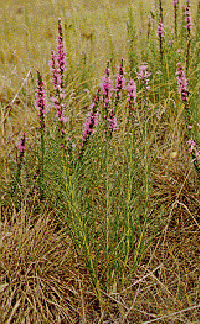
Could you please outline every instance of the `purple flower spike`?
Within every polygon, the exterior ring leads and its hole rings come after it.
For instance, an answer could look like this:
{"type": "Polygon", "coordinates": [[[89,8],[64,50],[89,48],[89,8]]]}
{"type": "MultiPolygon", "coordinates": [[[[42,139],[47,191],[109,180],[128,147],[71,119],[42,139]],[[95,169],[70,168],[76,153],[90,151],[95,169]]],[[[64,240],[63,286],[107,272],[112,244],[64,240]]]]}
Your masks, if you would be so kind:
{"type": "Polygon", "coordinates": [[[109,131],[111,137],[114,129],[115,130],[119,129],[117,123],[117,118],[114,116],[113,111],[114,110],[110,110],[109,115],[109,120],[108,118],[109,126],[109,131]]]}
{"type": "Polygon", "coordinates": [[[63,78],[63,73],[65,72],[66,68],[66,56],[65,47],[63,41],[62,28],[61,24],[61,20],[59,17],[58,22],[58,35],[59,33],[57,40],[57,56],[54,51],[52,51],[51,56],[51,63],[50,61],[52,76],[52,82],[54,85],[55,89],[57,89],[57,94],[58,92],[60,96],[64,97],[65,95],[65,91],[63,90],[65,86],[63,78]]]}
{"type": "Polygon", "coordinates": [[[51,62],[50,64],[51,66],[52,82],[54,86],[54,89],[56,89],[56,96],[51,98],[52,101],[57,111],[56,116],[56,120],[59,122],[57,123],[58,129],[58,133],[61,134],[61,138],[63,138],[66,132],[64,123],[65,124],[67,120],[67,119],[64,115],[65,103],[64,105],[63,100],[66,96],[64,77],[63,75],[66,69],[66,55],[65,48],[63,40],[62,28],[61,24],[61,20],[59,17],[58,22],[58,28],[57,49],[57,54],[53,51],[52,50],[51,57],[51,62]]]}
{"type": "Polygon", "coordinates": [[[45,116],[46,104],[46,100],[45,93],[43,89],[43,85],[42,78],[39,71],[37,69],[37,82],[36,99],[36,107],[39,109],[38,116],[40,116],[40,127],[43,132],[45,132],[45,116]]]}
{"type": "Polygon", "coordinates": [[[187,80],[185,74],[185,72],[183,70],[181,65],[179,64],[181,63],[177,63],[177,69],[176,73],[177,85],[178,87],[177,92],[181,94],[182,100],[184,102],[188,101],[187,100],[187,95],[188,91],[187,86],[187,80]]]}
{"type": "Polygon", "coordinates": [[[20,157],[21,159],[24,155],[25,151],[25,139],[26,133],[24,133],[23,137],[22,137],[18,146],[18,147],[20,151],[20,157]]]}
{"type": "Polygon", "coordinates": [[[191,26],[192,26],[191,22],[191,18],[190,9],[189,0],[188,2],[187,0],[188,4],[185,9],[186,11],[186,18],[185,19],[186,23],[186,27],[189,32],[191,31],[191,26]]]}
{"type": "Polygon", "coordinates": [[[140,73],[138,74],[138,78],[140,78],[144,84],[144,95],[146,95],[145,102],[146,100],[146,104],[148,100],[148,91],[150,88],[149,84],[150,78],[149,78],[151,74],[150,72],[149,74],[148,68],[148,64],[143,64],[139,66],[140,73]]]}
{"type": "Polygon", "coordinates": [[[190,148],[189,149],[189,153],[192,153],[193,150],[196,151],[196,144],[194,140],[190,139],[186,142],[187,144],[190,148]]]}
{"type": "Polygon", "coordinates": [[[94,127],[98,125],[98,119],[99,111],[98,106],[100,90],[99,88],[96,95],[93,99],[93,102],[90,108],[90,110],[88,114],[87,120],[84,124],[84,127],[82,135],[82,149],[79,154],[80,158],[84,152],[84,145],[88,142],[89,138],[94,132],[94,127]]]}
{"type": "Polygon", "coordinates": [[[128,92],[128,96],[129,110],[129,114],[130,116],[133,115],[133,109],[136,98],[136,85],[133,79],[130,79],[130,81],[127,88],[128,92]]]}
{"type": "Polygon", "coordinates": [[[55,88],[56,88],[57,82],[57,75],[56,60],[56,55],[54,51],[52,49],[51,56],[51,62],[50,62],[52,77],[52,82],[55,88]]]}
{"type": "Polygon", "coordinates": [[[154,27],[155,15],[153,11],[153,10],[150,11],[150,15],[148,16],[149,20],[148,27],[148,39],[150,35],[150,34],[151,33],[149,32],[154,30],[154,27]]]}
{"type": "MultiPolygon", "coordinates": [[[[112,95],[113,87],[113,83],[109,76],[109,59],[107,62],[107,68],[105,69],[104,76],[102,79],[102,84],[101,82],[100,86],[102,89],[103,93],[104,105],[105,112],[104,119],[108,121],[108,128],[103,131],[107,134],[107,130],[109,131],[110,137],[112,137],[113,130],[118,129],[117,120],[115,116],[114,118],[114,109],[110,109],[110,111],[108,111],[108,107],[110,98],[112,95]]],[[[117,106],[118,98],[119,100],[119,93],[120,89],[124,89],[125,87],[125,82],[123,68],[123,60],[122,58],[122,63],[120,64],[119,73],[116,82],[115,86],[116,96],[115,106],[117,106]]],[[[106,127],[107,128],[107,124],[106,127]]]]}
{"type": "Polygon", "coordinates": [[[160,35],[160,37],[164,37],[164,25],[165,24],[161,23],[161,19],[159,22],[158,35],[160,35]]]}
{"type": "Polygon", "coordinates": [[[144,79],[145,74],[145,70],[149,67],[148,66],[147,64],[143,64],[139,66],[140,73],[139,73],[138,77],[142,79],[144,79]]]}
{"type": "Polygon", "coordinates": [[[105,75],[104,75],[102,79],[102,83],[100,85],[101,89],[102,87],[103,95],[104,97],[109,99],[112,95],[113,87],[113,83],[109,76],[109,71],[110,71],[108,67],[109,67],[109,60],[107,63],[107,67],[104,72],[105,75]]]}
{"type": "MultiPolygon", "coordinates": [[[[109,76],[109,59],[107,62],[107,66],[104,72],[104,75],[102,79],[102,84],[101,82],[100,86],[102,89],[103,94],[104,108],[104,120],[107,121],[108,119],[109,110],[108,112],[109,101],[112,95],[113,87],[113,83],[109,76]]],[[[107,134],[107,130],[105,130],[106,135],[107,134]]],[[[107,128],[107,125],[106,126],[107,128]]]]}
{"type": "Polygon", "coordinates": [[[189,147],[189,153],[194,153],[194,157],[198,160],[200,159],[200,153],[197,149],[197,147],[195,141],[191,139],[189,139],[186,143],[189,147]]]}
{"type": "Polygon", "coordinates": [[[136,85],[133,79],[131,79],[129,83],[127,88],[128,92],[128,100],[130,104],[135,103],[136,95],[136,85]]]}
{"type": "Polygon", "coordinates": [[[94,126],[96,126],[98,125],[98,121],[99,109],[97,107],[97,100],[95,100],[96,99],[97,99],[99,94],[99,90],[98,88],[97,96],[95,98],[90,108],[90,110],[88,114],[88,117],[86,123],[84,123],[84,128],[82,138],[83,142],[87,141],[90,135],[92,135],[94,132],[94,126]]]}
{"type": "Polygon", "coordinates": [[[123,60],[122,58],[122,63],[120,63],[119,72],[116,79],[115,84],[115,91],[117,92],[117,96],[118,94],[121,89],[125,89],[125,80],[123,66],[123,60]]]}
{"type": "Polygon", "coordinates": [[[66,56],[65,47],[63,41],[62,28],[61,24],[61,20],[59,17],[58,22],[58,33],[59,35],[57,39],[57,71],[60,72],[61,75],[63,75],[63,72],[67,69],[65,68],[66,64],[66,56]]]}
{"type": "Polygon", "coordinates": [[[124,60],[122,57],[122,61],[120,64],[118,73],[117,77],[115,81],[115,101],[114,105],[115,107],[116,108],[110,110],[109,115],[109,120],[108,118],[109,125],[108,129],[109,127],[110,136],[112,136],[112,134],[113,130],[118,129],[117,120],[115,116],[114,118],[114,109],[116,110],[120,99],[120,90],[124,90],[125,88],[125,81],[123,63],[124,65],[124,60]]]}
{"type": "Polygon", "coordinates": [[[142,80],[145,84],[146,91],[147,90],[151,89],[150,88],[148,84],[150,80],[149,78],[151,74],[151,73],[148,72],[148,64],[143,64],[139,66],[140,73],[138,74],[138,78],[142,79],[142,80]]]}

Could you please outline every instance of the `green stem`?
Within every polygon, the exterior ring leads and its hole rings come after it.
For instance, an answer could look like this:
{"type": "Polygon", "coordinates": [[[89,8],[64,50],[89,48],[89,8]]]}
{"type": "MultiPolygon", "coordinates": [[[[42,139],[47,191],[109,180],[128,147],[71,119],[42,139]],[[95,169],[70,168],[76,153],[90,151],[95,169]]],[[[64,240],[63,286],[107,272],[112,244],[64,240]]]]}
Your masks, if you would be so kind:
{"type": "Polygon", "coordinates": [[[127,24],[128,30],[129,48],[129,54],[128,52],[129,58],[129,70],[132,78],[134,78],[134,66],[136,62],[135,61],[135,30],[134,25],[133,10],[132,6],[131,1],[129,1],[128,16],[128,20],[127,24]]]}
{"type": "Polygon", "coordinates": [[[110,269],[109,264],[110,260],[109,253],[109,227],[110,223],[109,222],[110,210],[109,191],[109,140],[107,139],[106,157],[107,161],[107,184],[106,188],[107,196],[107,209],[106,220],[106,224],[107,228],[106,229],[106,233],[107,255],[107,285],[106,283],[107,289],[107,293],[109,293],[109,267],[110,269]]]}
{"type": "Polygon", "coordinates": [[[138,265],[140,264],[143,253],[144,243],[144,237],[148,215],[149,192],[149,164],[148,160],[149,152],[149,145],[148,141],[149,137],[149,133],[147,127],[148,127],[147,123],[148,123],[147,119],[148,115],[147,116],[148,110],[148,104],[146,94],[146,90],[144,90],[144,98],[145,96],[144,105],[144,135],[143,139],[144,147],[144,161],[145,167],[144,165],[145,171],[145,195],[144,214],[144,218],[142,226],[142,230],[140,234],[139,241],[135,252],[133,265],[136,267],[136,263],[137,261],[138,265]],[[139,255],[139,259],[138,261],[138,257],[139,255]]]}

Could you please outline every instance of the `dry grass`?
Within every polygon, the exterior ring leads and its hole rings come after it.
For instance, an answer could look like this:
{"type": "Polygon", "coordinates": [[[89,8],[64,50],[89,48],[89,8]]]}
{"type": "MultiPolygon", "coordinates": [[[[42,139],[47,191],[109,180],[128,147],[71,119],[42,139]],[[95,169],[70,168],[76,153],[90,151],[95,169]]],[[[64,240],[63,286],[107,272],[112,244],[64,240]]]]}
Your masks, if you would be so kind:
{"type": "MultiPolygon", "coordinates": [[[[1,307],[0,316],[1,322],[8,323],[18,323],[20,317],[20,323],[77,323],[78,319],[82,314],[85,306],[81,304],[85,286],[87,272],[83,265],[81,267],[81,260],[77,258],[70,238],[55,232],[55,227],[52,223],[49,216],[45,214],[41,215],[34,227],[29,224],[26,220],[26,209],[22,207],[19,214],[16,215],[17,222],[1,222],[1,243],[0,247],[1,261],[1,284],[0,288],[1,300],[1,307]]],[[[89,303],[92,297],[88,296],[87,300],[89,303]]],[[[89,290],[89,283],[87,280],[87,286],[89,290]]]]}

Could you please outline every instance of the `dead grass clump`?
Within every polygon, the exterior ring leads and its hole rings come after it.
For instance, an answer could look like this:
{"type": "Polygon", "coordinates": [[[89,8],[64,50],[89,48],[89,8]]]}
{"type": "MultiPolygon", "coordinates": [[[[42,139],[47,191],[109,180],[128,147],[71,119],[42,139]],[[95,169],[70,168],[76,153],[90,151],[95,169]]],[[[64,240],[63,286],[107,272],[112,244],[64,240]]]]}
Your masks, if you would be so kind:
{"type": "Polygon", "coordinates": [[[72,245],[66,236],[64,240],[54,233],[54,229],[47,225],[49,221],[47,216],[41,216],[34,228],[30,229],[25,223],[22,218],[22,209],[18,215],[18,221],[14,224],[8,225],[1,223],[0,234],[0,270],[1,274],[0,289],[0,323],[18,323],[20,318],[20,323],[75,323],[78,317],[79,306],[78,285],[78,277],[76,273],[76,261],[73,255],[73,250],[72,245]]]}

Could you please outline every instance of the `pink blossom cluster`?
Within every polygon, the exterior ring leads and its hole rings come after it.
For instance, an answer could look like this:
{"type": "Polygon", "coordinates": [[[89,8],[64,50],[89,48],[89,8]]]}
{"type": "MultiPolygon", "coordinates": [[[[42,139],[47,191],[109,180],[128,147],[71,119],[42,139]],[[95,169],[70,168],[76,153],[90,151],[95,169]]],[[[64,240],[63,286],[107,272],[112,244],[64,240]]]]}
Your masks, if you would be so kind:
{"type": "Polygon", "coordinates": [[[196,144],[194,140],[190,139],[186,142],[187,144],[190,148],[189,149],[189,153],[190,153],[194,152],[197,159],[198,161],[200,158],[200,152],[198,152],[196,148],[196,144]]]}
{"type": "Polygon", "coordinates": [[[133,114],[132,111],[134,102],[135,104],[136,96],[136,85],[133,79],[130,79],[129,83],[127,87],[128,93],[129,111],[129,114],[131,115],[133,114]]]}
{"type": "Polygon", "coordinates": [[[177,5],[178,1],[179,0],[176,0],[172,2],[173,7],[174,6],[177,5]]]}
{"type": "Polygon", "coordinates": [[[190,7],[189,2],[188,1],[188,4],[185,9],[186,9],[186,16],[185,20],[186,22],[186,27],[189,32],[191,29],[192,24],[191,23],[190,7]]]}
{"type": "Polygon", "coordinates": [[[179,64],[181,63],[177,63],[177,68],[176,75],[177,83],[178,87],[177,92],[181,94],[182,98],[183,103],[184,102],[187,101],[187,91],[188,93],[187,85],[187,81],[184,70],[183,70],[181,65],[179,64]]]}
{"type": "Polygon", "coordinates": [[[44,83],[43,85],[41,74],[37,69],[37,80],[36,97],[36,107],[39,109],[38,116],[40,116],[40,128],[41,128],[44,133],[45,131],[45,117],[46,101],[45,92],[43,88],[44,83]]]}
{"type": "Polygon", "coordinates": [[[160,22],[162,21],[160,19],[159,24],[158,30],[158,34],[160,37],[164,37],[164,24],[160,22]]]}

